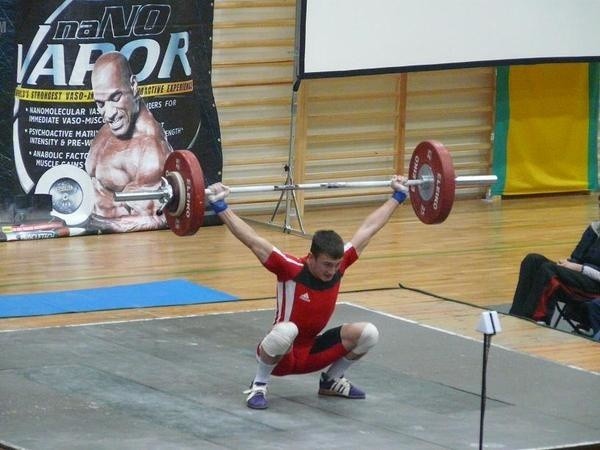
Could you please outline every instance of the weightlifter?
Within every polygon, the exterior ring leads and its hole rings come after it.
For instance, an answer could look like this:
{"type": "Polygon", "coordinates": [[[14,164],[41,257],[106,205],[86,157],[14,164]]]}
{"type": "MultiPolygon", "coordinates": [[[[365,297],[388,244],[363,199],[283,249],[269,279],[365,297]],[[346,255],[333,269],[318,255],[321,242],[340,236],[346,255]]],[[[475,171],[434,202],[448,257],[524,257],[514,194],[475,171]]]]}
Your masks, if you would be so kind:
{"type": "Polygon", "coordinates": [[[406,177],[394,176],[391,183],[394,193],[387,201],[366,218],[349,242],[345,244],[338,234],[330,230],[317,231],[314,235],[308,255],[300,258],[284,253],[263,238],[251,227],[234,213],[224,200],[230,192],[228,187],[220,183],[210,185],[208,199],[215,212],[234,235],[253,252],[265,268],[277,276],[277,305],[274,325],[257,347],[257,369],[246,400],[247,407],[254,409],[264,409],[268,407],[267,388],[271,375],[280,376],[315,372],[329,367],[320,376],[318,395],[337,396],[352,399],[365,399],[365,393],[343,376],[351,365],[365,355],[378,341],[379,334],[377,328],[369,322],[347,323],[323,332],[324,328],[333,314],[342,277],[349,266],[356,261],[371,239],[388,221],[396,209],[407,197],[406,177]]]}
{"type": "Polygon", "coordinates": [[[88,224],[88,228],[112,232],[120,232],[155,229],[165,227],[166,223],[164,216],[155,215],[160,203],[154,200],[130,202],[115,202],[113,196],[115,192],[126,192],[159,187],[166,158],[172,149],[166,138],[163,128],[155,119],[139,95],[137,81],[126,58],[120,53],[115,51],[106,53],[99,57],[92,72],[92,85],[94,98],[97,108],[103,119],[104,124],[96,135],[91,145],[85,165],[87,173],[92,177],[96,199],[93,213],[88,224]]]}

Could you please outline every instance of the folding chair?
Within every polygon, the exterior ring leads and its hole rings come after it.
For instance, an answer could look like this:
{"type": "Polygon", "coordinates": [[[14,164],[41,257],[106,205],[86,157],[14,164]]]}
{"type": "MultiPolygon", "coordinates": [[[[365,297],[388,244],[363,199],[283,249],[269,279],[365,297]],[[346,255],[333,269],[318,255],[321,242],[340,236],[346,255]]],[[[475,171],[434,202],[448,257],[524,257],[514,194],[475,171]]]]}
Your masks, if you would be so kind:
{"type": "Polygon", "coordinates": [[[569,325],[574,333],[589,337],[593,336],[593,330],[590,322],[589,313],[584,301],[562,297],[556,300],[555,311],[551,323],[551,327],[556,329],[563,320],[569,325]]]}

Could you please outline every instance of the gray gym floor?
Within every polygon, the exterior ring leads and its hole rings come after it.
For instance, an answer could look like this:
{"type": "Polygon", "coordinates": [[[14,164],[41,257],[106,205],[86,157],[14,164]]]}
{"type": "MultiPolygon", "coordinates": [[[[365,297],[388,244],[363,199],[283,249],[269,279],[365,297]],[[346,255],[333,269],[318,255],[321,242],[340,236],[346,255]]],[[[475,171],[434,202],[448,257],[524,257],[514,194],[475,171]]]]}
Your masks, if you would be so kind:
{"type": "MultiPolygon", "coordinates": [[[[272,322],[272,310],[181,318],[18,331],[0,333],[2,356],[0,363],[0,442],[7,448],[42,449],[341,449],[478,449],[482,374],[483,342],[471,340],[343,303],[338,308],[332,324],[367,320],[376,324],[381,334],[380,344],[363,360],[351,368],[346,376],[367,391],[366,401],[317,397],[318,373],[273,379],[270,388],[270,409],[256,412],[245,407],[243,393],[255,373],[254,347],[272,322]]],[[[496,347],[492,340],[487,369],[487,397],[485,413],[484,449],[566,448],[600,442],[600,376],[496,347]]]]}

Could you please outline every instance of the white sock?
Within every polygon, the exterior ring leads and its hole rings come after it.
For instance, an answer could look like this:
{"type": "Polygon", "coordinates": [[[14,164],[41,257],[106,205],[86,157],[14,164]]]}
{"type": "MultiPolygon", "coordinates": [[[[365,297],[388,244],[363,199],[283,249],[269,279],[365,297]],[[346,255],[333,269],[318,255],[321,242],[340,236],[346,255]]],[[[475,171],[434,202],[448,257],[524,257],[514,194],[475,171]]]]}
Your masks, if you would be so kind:
{"type": "Polygon", "coordinates": [[[349,367],[353,364],[355,360],[350,360],[344,357],[342,357],[333,363],[329,368],[325,374],[330,378],[338,378],[342,376],[349,367]]]}
{"type": "Polygon", "coordinates": [[[256,375],[254,379],[254,383],[263,383],[267,384],[269,381],[271,373],[276,365],[277,364],[270,365],[265,363],[258,358],[257,359],[257,368],[256,375]]]}

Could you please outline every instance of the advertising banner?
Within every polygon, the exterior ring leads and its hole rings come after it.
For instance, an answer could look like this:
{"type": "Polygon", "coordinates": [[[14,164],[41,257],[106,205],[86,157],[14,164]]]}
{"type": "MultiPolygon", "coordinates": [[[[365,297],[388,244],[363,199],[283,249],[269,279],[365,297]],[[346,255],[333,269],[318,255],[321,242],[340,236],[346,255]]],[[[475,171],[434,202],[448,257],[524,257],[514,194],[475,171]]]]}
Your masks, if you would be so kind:
{"type": "MultiPolygon", "coordinates": [[[[12,91],[13,105],[1,114],[12,113],[10,120],[11,169],[2,172],[2,184],[17,184],[2,191],[0,240],[10,240],[158,229],[167,227],[160,203],[155,200],[120,202],[114,201],[114,193],[157,189],[162,181],[165,160],[172,150],[191,149],[199,160],[208,183],[220,181],[222,166],[219,124],[211,86],[211,67],[213,3],[204,0],[120,1],[83,0],[44,1],[21,0],[5,7],[14,11],[14,63],[5,70],[14,70],[12,91]]],[[[3,153],[9,140],[3,135],[3,153]]]]}

